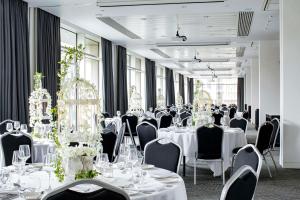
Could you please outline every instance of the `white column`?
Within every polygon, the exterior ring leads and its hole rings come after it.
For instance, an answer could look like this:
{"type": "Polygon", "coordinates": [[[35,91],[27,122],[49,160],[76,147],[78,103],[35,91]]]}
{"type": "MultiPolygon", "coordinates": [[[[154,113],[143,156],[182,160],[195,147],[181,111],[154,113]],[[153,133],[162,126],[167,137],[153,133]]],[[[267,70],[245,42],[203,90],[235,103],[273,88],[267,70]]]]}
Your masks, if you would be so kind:
{"type": "Polygon", "coordinates": [[[246,103],[249,107],[250,104],[250,106],[252,105],[251,100],[251,67],[249,66],[247,67],[246,68],[245,83],[245,105],[246,103]]]}
{"type": "Polygon", "coordinates": [[[281,129],[281,135],[280,142],[281,140],[280,155],[280,164],[286,168],[300,168],[300,119],[299,115],[300,111],[300,94],[299,90],[300,74],[300,19],[300,0],[280,0],[280,73],[280,85],[281,97],[280,101],[281,129]]]}
{"type": "Polygon", "coordinates": [[[266,118],[266,114],[279,115],[280,111],[280,61],[279,63],[280,58],[279,51],[280,53],[279,44],[279,40],[267,40],[265,41],[260,41],[259,44],[259,106],[260,110],[259,113],[259,117],[260,125],[265,122],[266,118]]]}
{"type": "Polygon", "coordinates": [[[255,110],[259,108],[259,69],[258,58],[254,58],[252,59],[251,68],[251,104],[251,122],[254,123],[255,123],[255,110]]]}

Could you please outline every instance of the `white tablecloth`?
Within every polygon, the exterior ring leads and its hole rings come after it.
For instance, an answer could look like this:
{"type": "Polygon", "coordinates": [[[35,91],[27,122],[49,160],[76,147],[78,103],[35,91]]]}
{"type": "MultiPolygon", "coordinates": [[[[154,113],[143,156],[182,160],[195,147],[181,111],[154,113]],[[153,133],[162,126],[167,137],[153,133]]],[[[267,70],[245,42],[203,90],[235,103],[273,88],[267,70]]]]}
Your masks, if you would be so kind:
{"type": "MultiPolygon", "coordinates": [[[[134,184],[138,188],[133,189],[139,191],[138,193],[130,195],[130,199],[135,200],[187,200],[187,196],[184,182],[180,176],[176,174],[166,170],[155,168],[150,170],[147,170],[148,174],[145,178],[143,184],[134,184]],[[172,178],[162,179],[158,179],[152,178],[152,174],[156,174],[159,173],[166,173],[173,177],[172,178]],[[166,181],[169,179],[173,180],[173,182],[166,183],[166,181]],[[147,191],[149,192],[140,191],[142,190],[147,191]],[[137,189],[141,187],[143,189],[137,189]]],[[[22,187],[27,188],[37,188],[36,184],[40,183],[42,191],[48,188],[48,176],[46,172],[42,171],[37,171],[25,176],[22,176],[21,181],[22,187]]],[[[98,176],[99,180],[121,188],[132,184],[131,177],[129,173],[123,174],[120,170],[115,168],[113,172],[113,178],[107,178],[102,176],[98,176]]],[[[100,188],[93,185],[81,185],[83,186],[71,188],[74,190],[81,192],[91,192],[100,188]]],[[[51,184],[52,190],[66,183],[59,183],[56,178],[54,174],[52,174],[51,179],[51,184]]],[[[15,174],[13,178],[17,178],[15,174]]]]}
{"type": "MultiPolygon", "coordinates": [[[[187,164],[193,165],[195,154],[197,151],[198,147],[196,133],[194,128],[188,128],[173,130],[172,127],[168,129],[158,129],[158,138],[166,137],[170,139],[176,143],[180,145],[183,151],[183,155],[187,157],[187,164]]],[[[237,147],[241,147],[247,144],[246,136],[241,129],[224,128],[223,146],[222,153],[223,153],[224,165],[224,170],[228,169],[231,165],[231,161],[233,156],[232,150],[237,147]]],[[[205,162],[208,166],[214,173],[214,176],[220,176],[222,173],[221,167],[221,163],[216,161],[205,162]]],[[[198,162],[197,166],[202,166],[203,163],[198,162]]]]}

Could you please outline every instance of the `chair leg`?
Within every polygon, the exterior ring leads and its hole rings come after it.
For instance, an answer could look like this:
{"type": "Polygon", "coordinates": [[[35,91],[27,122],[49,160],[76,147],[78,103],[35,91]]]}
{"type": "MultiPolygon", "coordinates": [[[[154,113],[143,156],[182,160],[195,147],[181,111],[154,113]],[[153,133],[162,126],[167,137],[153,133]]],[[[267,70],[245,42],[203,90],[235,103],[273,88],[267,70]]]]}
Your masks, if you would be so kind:
{"type": "Polygon", "coordinates": [[[223,160],[222,159],[221,163],[222,177],[223,185],[225,185],[225,177],[224,164],[223,160]]]}
{"type": "Polygon", "coordinates": [[[197,159],[195,157],[194,162],[194,185],[196,185],[196,163],[197,159]]]}
{"type": "Polygon", "coordinates": [[[272,160],[276,170],[277,173],[278,171],[278,169],[273,156],[271,152],[272,151],[268,151],[272,160]]]}
{"type": "Polygon", "coordinates": [[[268,164],[264,154],[263,155],[263,160],[264,160],[268,170],[270,178],[272,178],[272,175],[268,164]]]}

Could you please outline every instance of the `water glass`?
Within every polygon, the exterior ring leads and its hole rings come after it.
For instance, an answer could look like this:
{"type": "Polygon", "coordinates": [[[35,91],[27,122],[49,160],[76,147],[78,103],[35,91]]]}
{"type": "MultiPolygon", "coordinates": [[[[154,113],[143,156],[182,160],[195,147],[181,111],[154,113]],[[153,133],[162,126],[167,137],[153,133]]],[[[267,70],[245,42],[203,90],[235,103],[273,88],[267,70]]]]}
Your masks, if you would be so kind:
{"type": "Polygon", "coordinates": [[[14,166],[18,173],[18,181],[16,185],[18,186],[18,200],[22,200],[23,198],[21,196],[21,186],[20,182],[21,174],[21,169],[23,164],[23,160],[20,158],[19,151],[14,151],[13,154],[12,161],[12,165],[14,166]]]}
{"type": "Polygon", "coordinates": [[[12,132],[13,130],[13,124],[11,123],[7,123],[6,125],[6,129],[8,132],[12,132]]]}
{"type": "Polygon", "coordinates": [[[20,122],[19,121],[15,121],[14,124],[14,126],[15,130],[19,130],[20,128],[20,122]]]}
{"type": "Polygon", "coordinates": [[[121,112],[119,111],[116,112],[116,113],[119,118],[121,116],[121,112]]]}
{"type": "Polygon", "coordinates": [[[44,156],[43,164],[44,162],[44,166],[43,168],[48,174],[48,187],[47,191],[51,191],[52,190],[51,185],[51,179],[52,165],[54,162],[55,161],[54,154],[48,153],[44,156]]]}
{"type": "Polygon", "coordinates": [[[27,125],[28,124],[21,124],[20,131],[24,133],[27,133],[28,132],[27,125]]]}
{"type": "Polygon", "coordinates": [[[25,166],[26,161],[30,158],[31,155],[30,150],[30,146],[28,145],[20,145],[19,148],[19,157],[23,162],[25,166]]]}

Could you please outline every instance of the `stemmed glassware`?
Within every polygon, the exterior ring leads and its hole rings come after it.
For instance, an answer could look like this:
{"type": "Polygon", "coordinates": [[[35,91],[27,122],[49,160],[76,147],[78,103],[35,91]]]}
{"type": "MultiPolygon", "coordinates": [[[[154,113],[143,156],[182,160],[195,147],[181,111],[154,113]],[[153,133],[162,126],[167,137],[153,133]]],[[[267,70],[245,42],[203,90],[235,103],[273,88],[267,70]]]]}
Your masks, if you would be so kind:
{"type": "Polygon", "coordinates": [[[21,124],[20,129],[21,132],[26,133],[28,132],[27,125],[28,124],[21,124]]]}
{"type": "Polygon", "coordinates": [[[7,123],[6,125],[6,129],[8,132],[12,132],[13,130],[13,124],[11,123],[7,123]]]}
{"type": "Polygon", "coordinates": [[[19,121],[15,121],[14,124],[15,131],[16,129],[18,131],[20,128],[20,122],[19,121]]]}
{"type": "Polygon", "coordinates": [[[21,169],[23,165],[23,161],[20,157],[20,152],[16,150],[17,151],[13,151],[12,164],[15,168],[18,173],[18,180],[17,184],[15,184],[18,188],[18,196],[17,200],[24,200],[21,196],[21,187],[20,183],[21,173],[21,169]]]}
{"type": "Polygon", "coordinates": [[[119,111],[116,112],[118,118],[119,117],[121,116],[121,112],[119,111]]]}
{"type": "Polygon", "coordinates": [[[30,157],[31,155],[30,150],[30,146],[28,145],[20,145],[19,148],[19,157],[22,161],[23,162],[23,166],[25,166],[26,162],[30,157]]]}

